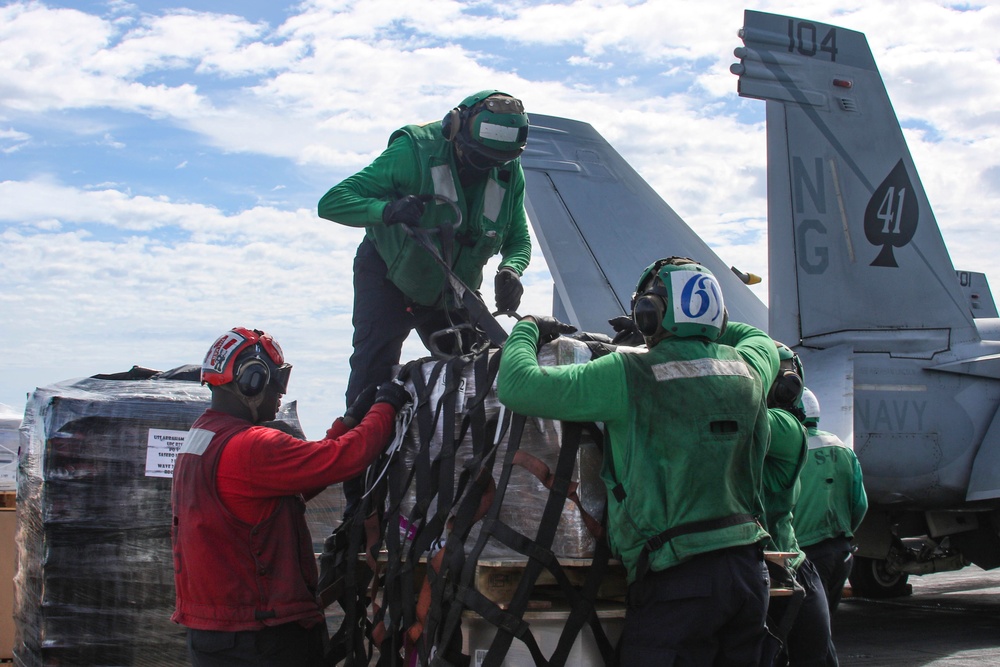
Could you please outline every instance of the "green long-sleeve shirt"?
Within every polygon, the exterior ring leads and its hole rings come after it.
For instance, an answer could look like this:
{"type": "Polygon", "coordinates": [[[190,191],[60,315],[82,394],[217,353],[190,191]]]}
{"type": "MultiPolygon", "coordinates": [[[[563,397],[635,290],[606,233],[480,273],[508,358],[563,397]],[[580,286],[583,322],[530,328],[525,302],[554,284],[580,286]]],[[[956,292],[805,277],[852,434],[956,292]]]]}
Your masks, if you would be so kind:
{"type": "MultiPolygon", "coordinates": [[[[465,284],[476,290],[481,284],[483,267],[496,253],[502,256],[501,264],[523,274],[530,260],[531,244],[524,204],[524,176],[519,159],[489,171],[483,177],[463,186],[460,180],[452,144],[440,135],[440,121],[423,126],[406,126],[393,134],[386,150],[365,168],[331,188],[318,202],[319,217],[354,227],[364,227],[387,266],[389,279],[414,302],[424,305],[440,305],[445,285],[444,274],[428,253],[411,239],[401,225],[385,226],[382,216],[387,203],[406,195],[438,195],[456,204],[462,216],[461,226],[457,229],[450,259],[451,268],[465,284]]],[[[436,202],[427,205],[419,227],[428,230],[454,223],[454,215],[450,207],[436,202]]],[[[429,240],[441,250],[439,237],[432,234],[429,240]]]]}
{"type": "Polygon", "coordinates": [[[814,426],[808,429],[808,454],[801,476],[801,491],[794,512],[794,526],[800,546],[810,546],[829,538],[841,536],[852,537],[866,514],[868,503],[863,483],[862,471],[855,453],[834,434],[820,430],[814,426]]]}
{"type": "MultiPolygon", "coordinates": [[[[668,338],[643,354],[613,353],[584,364],[549,367],[539,367],[536,355],[538,329],[533,322],[523,321],[514,326],[503,352],[497,383],[498,397],[505,406],[522,414],[563,420],[604,422],[608,437],[602,476],[609,493],[609,540],[627,567],[630,580],[635,580],[639,556],[646,541],[666,530],[694,522],[761,513],[760,484],[769,431],[763,388],[771,385],[778,368],[777,350],[768,335],[746,324],[732,322],[719,344],[693,339],[668,338]]],[[[758,523],[750,521],[714,529],[681,534],[650,554],[651,570],[663,570],[702,552],[758,542],[768,535],[758,523]]]]}
{"type": "Polygon", "coordinates": [[[795,416],[783,409],[773,408],[768,411],[771,429],[771,440],[764,463],[763,480],[763,489],[766,523],[766,527],[771,536],[768,548],[772,550],[797,554],[790,561],[789,565],[793,570],[797,569],[805,557],[800,548],[793,522],[793,512],[799,492],[799,480],[806,458],[806,437],[804,428],[795,416]]]}

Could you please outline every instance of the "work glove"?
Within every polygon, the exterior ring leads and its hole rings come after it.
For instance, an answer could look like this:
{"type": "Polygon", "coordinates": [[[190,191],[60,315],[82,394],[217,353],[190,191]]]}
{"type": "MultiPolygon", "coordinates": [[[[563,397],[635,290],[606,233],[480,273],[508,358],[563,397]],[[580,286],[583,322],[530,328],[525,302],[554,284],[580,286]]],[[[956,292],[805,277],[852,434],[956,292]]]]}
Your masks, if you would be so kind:
{"type": "Polygon", "coordinates": [[[388,203],[384,208],[382,215],[383,223],[388,226],[401,223],[411,227],[418,227],[425,208],[425,204],[433,199],[433,195],[407,195],[388,203]]]}
{"type": "Polygon", "coordinates": [[[637,328],[633,319],[629,316],[618,316],[608,321],[616,333],[612,341],[614,345],[636,346],[643,345],[646,341],[637,328]]]}
{"type": "Polygon", "coordinates": [[[553,341],[561,335],[575,333],[577,330],[574,326],[564,323],[550,316],[532,316],[539,331],[538,347],[553,341]]]}
{"type": "Polygon", "coordinates": [[[359,423],[371,408],[374,403],[377,389],[377,385],[373,383],[365,388],[355,399],[345,412],[343,417],[347,420],[353,420],[353,424],[359,423]]]}
{"type": "Polygon", "coordinates": [[[404,384],[409,381],[410,381],[413,371],[418,369],[434,358],[430,357],[424,357],[409,361],[400,368],[396,375],[395,379],[404,384]]]}
{"type": "Polygon", "coordinates": [[[390,381],[379,386],[374,398],[374,403],[378,403],[383,402],[388,403],[398,412],[404,405],[413,399],[410,394],[401,383],[390,381]]]}
{"type": "Polygon", "coordinates": [[[509,267],[501,267],[498,271],[495,277],[495,297],[497,310],[500,312],[511,312],[516,311],[520,303],[524,291],[519,276],[515,270],[509,267]]]}

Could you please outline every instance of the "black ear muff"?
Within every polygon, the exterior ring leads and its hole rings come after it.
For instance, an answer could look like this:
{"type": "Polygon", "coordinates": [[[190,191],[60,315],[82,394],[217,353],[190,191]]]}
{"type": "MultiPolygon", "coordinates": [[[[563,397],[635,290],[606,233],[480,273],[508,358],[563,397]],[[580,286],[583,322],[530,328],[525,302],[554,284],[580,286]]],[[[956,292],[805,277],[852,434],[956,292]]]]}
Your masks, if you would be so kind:
{"type": "Polygon", "coordinates": [[[789,409],[794,407],[802,393],[804,385],[801,377],[792,371],[781,371],[772,385],[768,398],[768,406],[789,409]]]}
{"type": "Polygon", "coordinates": [[[646,294],[637,298],[633,308],[632,316],[638,331],[647,337],[653,336],[661,330],[665,312],[665,305],[663,297],[655,294],[646,294]]]}
{"type": "Polygon", "coordinates": [[[447,141],[451,142],[456,138],[461,128],[461,110],[457,107],[451,110],[442,120],[442,134],[447,141]]]}
{"type": "Polygon", "coordinates": [[[267,386],[270,380],[270,371],[266,363],[257,357],[249,359],[240,365],[236,372],[234,381],[242,395],[246,397],[254,397],[262,393],[267,386]]]}

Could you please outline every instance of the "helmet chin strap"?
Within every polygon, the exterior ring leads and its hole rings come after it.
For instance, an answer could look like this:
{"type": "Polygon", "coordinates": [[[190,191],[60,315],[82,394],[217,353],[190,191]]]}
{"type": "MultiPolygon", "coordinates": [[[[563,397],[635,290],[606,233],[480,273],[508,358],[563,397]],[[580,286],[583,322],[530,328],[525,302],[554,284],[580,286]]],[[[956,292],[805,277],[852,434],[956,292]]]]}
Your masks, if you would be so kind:
{"type": "Polygon", "coordinates": [[[262,404],[267,393],[266,389],[254,397],[248,397],[241,393],[235,383],[228,383],[220,387],[236,396],[242,404],[246,406],[249,411],[251,419],[250,420],[253,424],[257,424],[259,414],[259,409],[262,404]]]}

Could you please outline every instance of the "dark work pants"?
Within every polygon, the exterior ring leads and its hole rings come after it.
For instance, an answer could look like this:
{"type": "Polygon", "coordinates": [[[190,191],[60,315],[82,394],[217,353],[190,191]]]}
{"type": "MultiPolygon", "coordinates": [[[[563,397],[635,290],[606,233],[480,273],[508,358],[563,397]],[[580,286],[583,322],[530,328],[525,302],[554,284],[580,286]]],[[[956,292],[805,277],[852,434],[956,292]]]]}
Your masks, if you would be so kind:
{"type": "MultiPolygon", "coordinates": [[[[839,664],[831,635],[830,618],[824,587],[813,565],[807,557],[795,572],[795,579],[806,592],[787,637],[783,654],[774,664],[779,665],[787,664],[791,667],[835,667],[839,664]]],[[[771,598],[768,614],[771,623],[780,624],[787,609],[790,598],[784,597],[771,598]]]]}
{"type": "Polygon", "coordinates": [[[853,550],[849,538],[841,536],[822,541],[816,544],[802,548],[808,558],[814,565],[826,591],[829,611],[832,616],[840,602],[845,584],[853,567],[853,550]]]}
{"type": "MultiPolygon", "coordinates": [[[[425,346],[429,344],[431,335],[450,326],[449,315],[445,310],[411,305],[404,295],[387,277],[387,267],[371,240],[366,237],[358,247],[354,264],[354,284],[355,292],[353,318],[353,353],[350,359],[351,372],[346,393],[346,404],[348,408],[366,387],[391,380],[393,368],[399,363],[402,345],[412,330],[416,329],[425,346]]],[[[345,517],[354,513],[363,491],[363,481],[360,476],[344,482],[344,490],[347,502],[345,517]]],[[[469,322],[468,316],[452,310],[450,322],[456,325],[469,322]]]]}
{"type": "Polygon", "coordinates": [[[324,657],[326,645],[326,627],[323,622],[309,629],[293,622],[256,631],[224,632],[188,629],[187,643],[192,667],[321,667],[325,664],[324,657]]]}
{"type": "Polygon", "coordinates": [[[621,665],[649,665],[667,667],[674,665],[745,667],[757,665],[765,635],[765,620],[769,589],[769,580],[761,546],[749,545],[700,554],[687,561],[663,571],[650,573],[630,586],[621,646],[621,665]]]}

